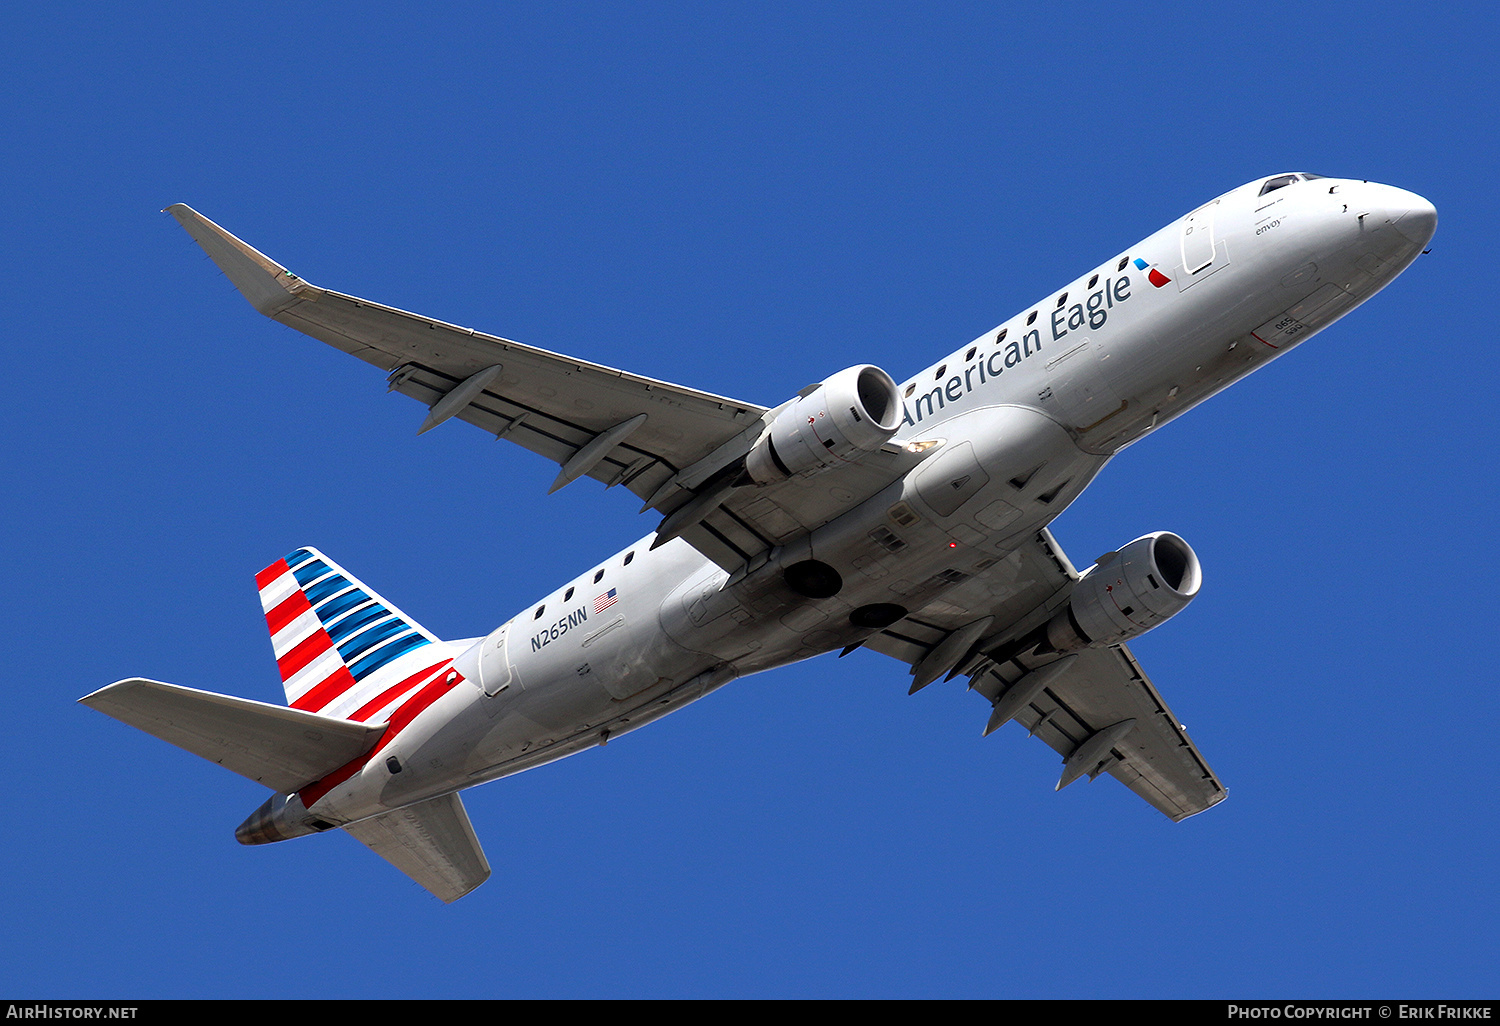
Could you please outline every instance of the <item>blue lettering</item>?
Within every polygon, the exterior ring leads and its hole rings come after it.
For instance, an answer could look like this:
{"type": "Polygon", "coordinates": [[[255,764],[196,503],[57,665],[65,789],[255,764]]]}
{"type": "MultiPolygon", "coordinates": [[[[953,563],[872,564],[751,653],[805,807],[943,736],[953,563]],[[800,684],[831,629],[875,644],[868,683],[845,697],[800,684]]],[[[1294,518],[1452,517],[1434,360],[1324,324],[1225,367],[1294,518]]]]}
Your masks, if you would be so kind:
{"type": "Polygon", "coordinates": [[[936,408],[941,409],[944,405],[944,398],[941,388],[936,388],[931,392],[919,398],[916,403],[917,420],[923,419],[922,404],[925,400],[927,404],[926,416],[930,416],[935,412],[934,405],[934,397],[936,397],[936,408]]]}
{"type": "Polygon", "coordinates": [[[1107,319],[1107,313],[1105,309],[1105,297],[1103,293],[1096,292],[1090,295],[1087,301],[1089,326],[1096,331],[1103,326],[1107,319]]]}
{"type": "MultiPolygon", "coordinates": [[[[1043,349],[1040,328],[1030,328],[1018,339],[968,365],[960,375],[953,376],[924,395],[917,397],[910,406],[904,398],[902,404],[902,425],[911,427],[945,409],[948,403],[956,403],[975,389],[974,374],[977,369],[980,386],[1043,349]]],[[[1051,341],[1057,341],[1086,325],[1093,330],[1100,330],[1108,321],[1108,312],[1116,302],[1124,302],[1130,298],[1131,280],[1127,274],[1113,279],[1105,278],[1102,290],[1089,294],[1083,303],[1054,310],[1050,316],[1051,341]]],[[[532,641],[535,649],[587,620],[587,609],[580,608],[551,629],[532,641]]],[[[996,346],[1006,337],[1006,328],[996,335],[996,346]]]]}

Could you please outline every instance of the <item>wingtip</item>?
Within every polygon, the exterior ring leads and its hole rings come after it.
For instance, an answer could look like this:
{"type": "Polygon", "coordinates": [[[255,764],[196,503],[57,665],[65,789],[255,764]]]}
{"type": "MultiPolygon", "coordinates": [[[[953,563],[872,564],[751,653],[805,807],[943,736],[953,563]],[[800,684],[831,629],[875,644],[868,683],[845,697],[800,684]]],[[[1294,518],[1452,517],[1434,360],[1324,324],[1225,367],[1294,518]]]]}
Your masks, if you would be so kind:
{"type": "Polygon", "coordinates": [[[227,231],[186,204],[176,203],[165,208],[182,226],[257,310],[267,316],[272,316],[298,299],[289,284],[296,283],[299,288],[302,282],[280,265],[227,231]]]}
{"type": "Polygon", "coordinates": [[[127,678],[114,682],[77,699],[77,703],[93,707],[96,700],[105,695],[123,690],[128,687],[142,683],[151,683],[145,678],[127,678]]]}

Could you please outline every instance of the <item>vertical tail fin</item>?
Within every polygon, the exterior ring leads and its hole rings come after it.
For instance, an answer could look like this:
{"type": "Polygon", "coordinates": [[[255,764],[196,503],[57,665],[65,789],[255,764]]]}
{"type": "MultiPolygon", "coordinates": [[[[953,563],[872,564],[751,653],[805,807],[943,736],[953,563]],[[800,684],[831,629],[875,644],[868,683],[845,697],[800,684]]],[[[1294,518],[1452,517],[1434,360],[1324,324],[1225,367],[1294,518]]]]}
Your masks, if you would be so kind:
{"type": "Polygon", "coordinates": [[[314,548],[303,547],[261,571],[256,578],[288,704],[293,708],[347,719],[371,720],[425,683],[449,661],[440,640],[314,548]],[[438,651],[422,651],[437,643],[438,651]]]}

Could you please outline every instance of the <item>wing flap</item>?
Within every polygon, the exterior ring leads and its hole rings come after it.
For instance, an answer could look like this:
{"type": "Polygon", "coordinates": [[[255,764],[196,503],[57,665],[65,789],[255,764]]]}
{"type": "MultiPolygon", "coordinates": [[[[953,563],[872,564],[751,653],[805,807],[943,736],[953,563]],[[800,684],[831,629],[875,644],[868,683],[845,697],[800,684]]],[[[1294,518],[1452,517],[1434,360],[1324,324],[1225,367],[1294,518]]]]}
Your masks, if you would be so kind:
{"type": "Polygon", "coordinates": [[[451,903],[479,886],[491,875],[491,869],[458,794],[451,793],[347,825],[344,829],[380,856],[444,902],[451,903]]]}
{"type": "Polygon", "coordinates": [[[386,730],[386,724],[370,725],[264,703],[192,689],[136,677],[115,683],[82,698],[78,702],[283,793],[293,791],[347,764],[372,747],[386,730]]]}
{"type": "MultiPolygon", "coordinates": [[[[1119,759],[1105,770],[1158,810],[1177,822],[1219,803],[1227,794],[1181,725],[1125,645],[1087,650],[1077,653],[1073,664],[1016,716],[1018,721],[1065,758],[1097,731],[1128,718],[1136,720],[1133,730],[1112,747],[1119,759]]],[[[1047,662],[1013,660],[985,671],[974,687],[992,701],[1017,679],[1047,662]]]]}

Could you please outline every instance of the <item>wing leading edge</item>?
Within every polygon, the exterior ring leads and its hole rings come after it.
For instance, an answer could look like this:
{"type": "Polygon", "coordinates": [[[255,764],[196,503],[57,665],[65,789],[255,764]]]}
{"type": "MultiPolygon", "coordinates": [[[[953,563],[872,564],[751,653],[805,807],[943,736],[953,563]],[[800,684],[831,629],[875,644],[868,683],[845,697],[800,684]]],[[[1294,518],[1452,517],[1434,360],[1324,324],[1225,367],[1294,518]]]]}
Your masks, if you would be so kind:
{"type": "MultiPolygon", "coordinates": [[[[554,488],[582,476],[625,487],[664,514],[690,501],[708,478],[750,447],[762,430],[766,408],[583,361],[312,285],[182,203],[166,208],[260,313],[387,371],[389,389],[416,399],[431,409],[421,431],[456,417],[556,462],[563,468],[554,488]]],[[[770,542],[755,526],[719,517],[726,541],[704,540],[705,530],[683,534],[721,564],[739,565],[770,542]]]]}
{"type": "Polygon", "coordinates": [[[586,475],[611,487],[622,485],[666,518],[661,529],[681,537],[730,573],[745,567],[765,552],[829,522],[910,470],[921,459],[897,445],[886,445],[810,482],[795,478],[760,488],[724,488],[725,476],[762,435],[775,410],[606,367],[314,286],[182,203],[167,208],[260,313],[387,371],[388,389],[416,399],[430,409],[418,433],[451,419],[460,419],[554,461],[561,468],[552,491],[586,475]],[[675,513],[687,526],[667,529],[675,513]]]}

